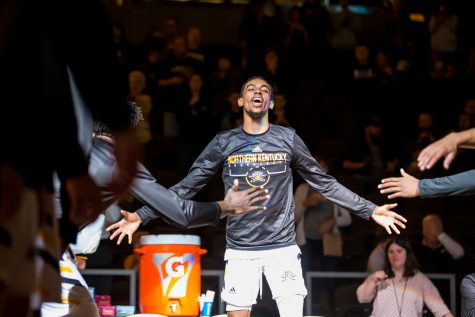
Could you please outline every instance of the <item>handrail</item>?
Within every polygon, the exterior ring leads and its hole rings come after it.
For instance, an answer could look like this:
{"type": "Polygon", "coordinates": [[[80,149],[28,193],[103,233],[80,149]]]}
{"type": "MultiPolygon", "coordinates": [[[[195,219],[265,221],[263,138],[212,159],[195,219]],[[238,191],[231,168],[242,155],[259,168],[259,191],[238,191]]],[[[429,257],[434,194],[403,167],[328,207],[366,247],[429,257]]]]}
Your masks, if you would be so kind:
{"type": "MultiPolygon", "coordinates": [[[[317,278],[351,278],[364,279],[370,274],[366,272],[346,272],[324,271],[310,271],[305,273],[305,281],[308,291],[308,295],[305,304],[305,315],[311,315],[312,301],[311,303],[312,293],[312,279],[317,278]]],[[[87,269],[81,273],[84,275],[108,275],[129,276],[130,282],[129,296],[130,300],[130,305],[136,306],[137,272],[136,270],[115,269],[87,269]]],[[[456,287],[455,274],[435,273],[424,273],[430,279],[440,279],[449,281],[450,293],[450,308],[452,313],[456,316],[456,287]]],[[[209,277],[211,276],[218,277],[219,288],[216,292],[217,298],[219,305],[219,314],[225,313],[225,303],[221,301],[220,292],[224,285],[224,270],[202,270],[200,274],[204,277],[209,277]]]]}

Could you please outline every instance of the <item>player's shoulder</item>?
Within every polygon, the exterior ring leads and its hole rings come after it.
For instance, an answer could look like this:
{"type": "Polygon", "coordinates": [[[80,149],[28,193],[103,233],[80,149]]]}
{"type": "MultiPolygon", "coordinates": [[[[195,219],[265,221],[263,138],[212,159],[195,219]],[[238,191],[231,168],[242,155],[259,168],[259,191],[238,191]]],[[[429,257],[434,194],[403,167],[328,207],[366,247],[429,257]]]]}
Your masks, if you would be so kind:
{"type": "Polygon", "coordinates": [[[270,127],[270,135],[273,137],[277,137],[281,139],[286,141],[291,142],[294,140],[296,134],[295,129],[294,129],[290,127],[286,127],[278,125],[271,124],[270,127]]]}
{"type": "Polygon", "coordinates": [[[241,134],[242,134],[242,129],[241,127],[237,127],[232,129],[231,129],[220,132],[215,136],[215,139],[220,140],[227,139],[233,136],[235,136],[241,134]]]}
{"type": "Polygon", "coordinates": [[[295,134],[295,129],[291,127],[287,127],[279,125],[271,124],[270,125],[271,130],[276,132],[286,134],[291,135],[295,134]]]}
{"type": "Polygon", "coordinates": [[[223,147],[229,145],[231,141],[233,141],[237,140],[239,136],[243,134],[241,127],[231,129],[220,132],[215,136],[213,141],[215,144],[215,146],[219,146],[223,147]]]}

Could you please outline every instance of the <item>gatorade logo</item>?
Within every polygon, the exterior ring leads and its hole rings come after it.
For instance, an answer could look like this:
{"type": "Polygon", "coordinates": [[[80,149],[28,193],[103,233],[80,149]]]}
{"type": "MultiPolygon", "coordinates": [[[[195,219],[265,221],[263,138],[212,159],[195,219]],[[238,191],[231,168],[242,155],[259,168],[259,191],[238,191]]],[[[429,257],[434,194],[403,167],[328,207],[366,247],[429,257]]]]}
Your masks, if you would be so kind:
{"type": "Polygon", "coordinates": [[[184,264],[183,257],[172,257],[167,261],[165,263],[165,272],[170,276],[174,278],[179,278],[183,276],[185,271],[184,268],[184,264]]]}
{"type": "Polygon", "coordinates": [[[162,292],[164,296],[171,297],[185,297],[186,295],[187,284],[192,267],[194,263],[194,255],[187,253],[183,254],[167,253],[162,253],[158,254],[154,254],[153,257],[154,262],[159,272],[162,286],[162,292]]]}

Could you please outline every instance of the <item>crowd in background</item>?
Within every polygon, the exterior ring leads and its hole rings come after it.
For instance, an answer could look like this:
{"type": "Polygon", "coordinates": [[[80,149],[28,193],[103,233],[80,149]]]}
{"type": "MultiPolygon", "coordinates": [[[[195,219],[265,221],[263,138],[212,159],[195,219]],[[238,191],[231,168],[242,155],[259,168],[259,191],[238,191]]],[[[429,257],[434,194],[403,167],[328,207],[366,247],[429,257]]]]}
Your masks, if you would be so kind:
{"type": "MultiPolygon", "coordinates": [[[[238,36],[244,45],[237,47],[215,43],[204,46],[201,39],[206,36],[199,25],[183,28],[179,17],[170,17],[151,26],[143,25],[149,30],[142,44],[131,44],[126,39],[126,27],[117,20],[113,29],[124,92],[142,108],[145,120],[139,130],[139,138],[144,147],[144,162],[164,185],[173,185],[183,177],[196,157],[216,133],[240,125],[242,116],[236,103],[243,79],[253,75],[260,75],[273,84],[275,93],[275,108],[271,114],[271,122],[296,129],[315,155],[323,155],[332,174],[349,188],[380,203],[387,200],[376,188],[382,178],[399,174],[399,167],[418,177],[434,177],[448,174],[440,165],[423,173],[417,168],[416,159],[420,150],[446,133],[475,127],[475,44],[473,36],[475,3],[471,0],[463,3],[444,1],[421,3],[417,7],[410,1],[388,1],[375,8],[385,20],[380,42],[367,41],[361,21],[366,17],[352,11],[349,1],[341,0],[336,10],[331,10],[314,0],[307,0],[296,6],[280,6],[272,0],[255,0],[244,6],[238,36]]],[[[418,199],[401,201],[398,210],[410,220],[405,233],[413,244],[415,256],[420,262],[422,272],[456,272],[458,281],[473,263],[472,249],[475,244],[475,236],[467,218],[473,219],[473,197],[435,199],[428,201],[418,199]],[[430,241],[444,232],[444,242],[430,241]]],[[[319,254],[305,259],[305,270],[325,270],[366,271],[378,250],[384,253],[385,234],[381,239],[372,225],[355,219],[340,226],[342,212],[338,212],[330,205],[316,208],[325,209],[332,224],[326,231],[339,227],[342,243],[341,255],[324,257],[321,240],[317,252],[312,244],[323,238],[320,234],[308,235],[306,249],[319,254]]],[[[152,233],[189,232],[200,234],[210,254],[203,258],[203,268],[222,268],[221,255],[224,249],[224,222],[212,230],[179,230],[161,222],[156,222],[144,228],[152,233]]],[[[473,151],[464,149],[451,167],[450,174],[472,168],[475,164],[473,151]]],[[[223,195],[220,183],[205,190],[200,199],[212,200],[223,195]]],[[[304,209],[315,205],[309,193],[302,196],[304,209]]],[[[130,252],[130,248],[123,247],[115,251],[115,259],[130,252]]],[[[136,206],[134,201],[123,200],[122,207],[132,209],[136,206]]],[[[302,182],[296,175],[295,188],[302,182]]],[[[111,259],[107,265],[118,265],[111,259]]],[[[336,285],[325,285],[333,290],[336,285]]]]}

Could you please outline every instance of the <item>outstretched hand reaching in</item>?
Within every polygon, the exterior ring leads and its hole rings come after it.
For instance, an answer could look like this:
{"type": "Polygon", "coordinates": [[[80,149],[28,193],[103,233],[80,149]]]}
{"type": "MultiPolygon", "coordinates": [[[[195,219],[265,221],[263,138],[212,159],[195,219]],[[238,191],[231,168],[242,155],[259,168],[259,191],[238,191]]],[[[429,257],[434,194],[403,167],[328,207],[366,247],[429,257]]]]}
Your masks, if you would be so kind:
{"type": "Polygon", "coordinates": [[[404,229],[406,227],[404,223],[408,221],[405,218],[395,212],[391,211],[391,209],[395,208],[398,204],[386,204],[378,207],[373,211],[371,218],[378,224],[385,228],[388,234],[392,233],[391,229],[398,234],[401,233],[397,227],[398,226],[404,229]]]}

